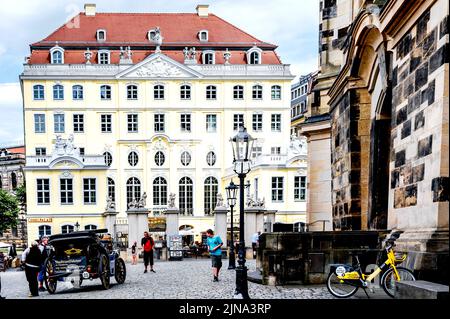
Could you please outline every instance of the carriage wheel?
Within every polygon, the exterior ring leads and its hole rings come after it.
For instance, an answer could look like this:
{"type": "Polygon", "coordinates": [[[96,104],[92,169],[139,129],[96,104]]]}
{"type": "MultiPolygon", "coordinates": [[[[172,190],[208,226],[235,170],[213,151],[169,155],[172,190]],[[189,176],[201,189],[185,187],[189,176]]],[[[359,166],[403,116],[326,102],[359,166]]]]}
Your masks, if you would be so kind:
{"type": "Polygon", "coordinates": [[[122,284],[125,282],[126,276],[126,268],[125,263],[122,258],[118,258],[116,261],[115,270],[115,279],[117,283],[122,284]]]}
{"type": "Polygon", "coordinates": [[[99,260],[99,268],[98,266],[100,278],[102,284],[102,288],[106,290],[110,288],[110,270],[109,259],[107,255],[103,254],[101,254],[99,260]]]}
{"type": "Polygon", "coordinates": [[[49,258],[47,258],[44,263],[44,270],[45,268],[44,277],[44,282],[47,290],[50,294],[54,294],[56,290],[57,286],[57,279],[55,278],[50,278],[50,276],[54,275],[55,271],[55,266],[53,261],[49,258]]]}

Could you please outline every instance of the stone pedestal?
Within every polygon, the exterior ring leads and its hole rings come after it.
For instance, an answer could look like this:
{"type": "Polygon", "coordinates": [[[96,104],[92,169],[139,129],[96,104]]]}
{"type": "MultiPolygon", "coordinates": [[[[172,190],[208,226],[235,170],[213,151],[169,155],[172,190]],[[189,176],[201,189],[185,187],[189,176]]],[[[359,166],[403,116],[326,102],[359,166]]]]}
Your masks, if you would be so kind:
{"type": "Polygon", "coordinates": [[[169,208],[165,211],[166,221],[166,236],[177,235],[178,235],[179,231],[179,209],[175,207],[171,208],[169,208]]]}
{"type": "Polygon", "coordinates": [[[108,210],[104,212],[103,215],[105,218],[105,227],[111,235],[113,239],[116,239],[116,225],[115,227],[116,221],[116,217],[118,213],[118,212],[110,210],[108,210]]]}
{"type": "Polygon", "coordinates": [[[259,231],[262,233],[264,230],[264,217],[265,209],[261,208],[247,208],[245,211],[245,224],[244,235],[246,247],[251,248],[246,250],[246,254],[248,259],[253,259],[252,244],[252,238],[253,234],[259,231]]]}
{"type": "Polygon", "coordinates": [[[216,207],[215,212],[214,210],[215,216],[215,235],[219,236],[222,239],[223,243],[223,249],[227,249],[227,215],[228,211],[226,207],[216,207]]]}
{"type": "Polygon", "coordinates": [[[128,230],[128,244],[130,249],[135,241],[140,245],[140,240],[143,236],[144,232],[149,230],[148,225],[148,216],[149,212],[148,209],[142,208],[135,209],[131,209],[127,211],[129,232],[128,230]]]}

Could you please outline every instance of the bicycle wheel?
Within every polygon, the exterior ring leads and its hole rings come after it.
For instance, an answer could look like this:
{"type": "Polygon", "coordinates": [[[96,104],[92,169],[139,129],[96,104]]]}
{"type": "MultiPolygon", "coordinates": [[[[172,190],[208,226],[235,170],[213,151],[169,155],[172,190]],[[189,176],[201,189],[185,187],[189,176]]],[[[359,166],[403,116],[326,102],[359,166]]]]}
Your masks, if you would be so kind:
{"type": "Polygon", "coordinates": [[[409,269],[402,267],[396,267],[397,271],[399,275],[399,280],[396,277],[393,268],[391,268],[385,272],[381,278],[381,284],[383,288],[383,289],[390,297],[394,298],[395,288],[395,283],[398,281],[411,281],[415,281],[415,278],[413,274],[409,269]]]}
{"type": "Polygon", "coordinates": [[[328,277],[327,280],[327,288],[330,293],[334,296],[338,298],[346,298],[350,297],[356,293],[359,287],[351,285],[347,283],[341,281],[334,272],[331,272],[328,277]]]}

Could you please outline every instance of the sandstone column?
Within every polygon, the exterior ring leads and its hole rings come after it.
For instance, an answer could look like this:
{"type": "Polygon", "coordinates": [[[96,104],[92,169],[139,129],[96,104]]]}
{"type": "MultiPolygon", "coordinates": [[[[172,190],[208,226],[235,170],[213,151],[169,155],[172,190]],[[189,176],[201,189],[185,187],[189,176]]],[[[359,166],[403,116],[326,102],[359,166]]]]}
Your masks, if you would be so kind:
{"type": "Polygon", "coordinates": [[[215,235],[219,236],[222,239],[223,243],[223,249],[226,250],[227,246],[227,215],[228,211],[226,207],[216,207],[214,212],[215,214],[215,235]]]}
{"type": "Polygon", "coordinates": [[[175,207],[170,207],[166,210],[165,214],[166,218],[166,233],[167,239],[169,235],[170,236],[174,235],[178,235],[179,231],[179,209],[175,207]]]}
{"type": "Polygon", "coordinates": [[[128,240],[129,248],[131,248],[135,240],[140,246],[140,240],[143,236],[144,232],[149,230],[148,225],[148,218],[149,210],[145,208],[129,208],[127,212],[128,218],[128,228],[129,226],[128,240]]]}
{"type": "Polygon", "coordinates": [[[116,216],[119,213],[113,210],[109,210],[107,209],[103,214],[103,215],[105,218],[105,228],[109,229],[108,230],[108,233],[111,234],[112,238],[115,239],[116,239],[116,216]]]}

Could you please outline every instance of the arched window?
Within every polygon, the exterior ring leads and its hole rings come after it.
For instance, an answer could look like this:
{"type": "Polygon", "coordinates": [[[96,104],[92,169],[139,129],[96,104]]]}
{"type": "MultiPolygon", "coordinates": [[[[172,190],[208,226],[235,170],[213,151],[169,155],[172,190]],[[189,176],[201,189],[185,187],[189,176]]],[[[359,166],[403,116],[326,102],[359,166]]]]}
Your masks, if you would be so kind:
{"type": "Polygon", "coordinates": [[[111,153],[107,152],[104,152],[103,154],[105,162],[105,164],[109,167],[111,166],[113,158],[112,157],[111,153]]]}
{"type": "Polygon", "coordinates": [[[162,166],[164,164],[165,160],[165,156],[163,152],[159,151],[155,154],[155,162],[157,166],[162,166]]]}
{"type": "Polygon", "coordinates": [[[204,209],[205,215],[211,215],[214,211],[215,207],[217,203],[218,183],[217,179],[213,177],[209,177],[205,180],[204,187],[204,209]]]}
{"type": "Polygon", "coordinates": [[[206,87],[206,99],[210,100],[212,99],[216,99],[217,97],[217,90],[216,86],[210,85],[206,87]]]}
{"type": "Polygon", "coordinates": [[[153,205],[167,205],[167,180],[162,177],[157,177],[153,182],[153,205]]]}
{"type": "Polygon", "coordinates": [[[261,64],[261,53],[257,51],[253,51],[248,54],[249,64],[261,64]]]}
{"type": "Polygon", "coordinates": [[[100,88],[100,96],[101,100],[110,100],[111,98],[111,86],[107,85],[102,85],[100,88]]]}
{"type": "Polygon", "coordinates": [[[192,215],[193,213],[193,184],[192,180],[188,177],[184,177],[180,179],[179,184],[179,205],[180,213],[183,215],[192,215]]]}
{"type": "Polygon", "coordinates": [[[73,100],[82,100],[83,98],[83,86],[79,85],[74,85],[72,88],[73,96],[73,100]]]}
{"type": "Polygon", "coordinates": [[[127,99],[130,100],[137,100],[138,98],[138,89],[137,85],[128,85],[127,88],[127,99]]]}
{"type": "Polygon", "coordinates": [[[260,85],[254,85],[252,91],[252,98],[256,100],[258,100],[262,99],[263,93],[263,87],[260,85]]]}
{"type": "Polygon", "coordinates": [[[106,41],[106,30],[100,29],[101,30],[97,30],[97,41],[102,42],[106,41]]]}
{"type": "Polygon", "coordinates": [[[138,201],[141,197],[141,184],[138,178],[133,177],[129,179],[128,180],[126,185],[127,193],[127,204],[135,200],[138,201]]]}
{"type": "Polygon", "coordinates": [[[271,91],[272,100],[280,100],[281,98],[281,86],[277,85],[273,85],[275,86],[272,86],[271,91]]]}
{"type": "Polygon", "coordinates": [[[34,85],[33,88],[33,96],[34,100],[44,100],[45,97],[44,92],[44,86],[42,85],[34,85]]]}
{"type": "Polygon", "coordinates": [[[191,99],[191,86],[189,85],[182,85],[180,89],[180,98],[183,100],[187,100],[191,99]]]}
{"type": "Polygon", "coordinates": [[[101,64],[110,64],[110,52],[106,50],[100,50],[98,53],[98,63],[101,64]]]}
{"type": "Polygon", "coordinates": [[[203,54],[203,64],[215,64],[215,53],[212,51],[204,51],[203,54]]]}
{"type": "Polygon", "coordinates": [[[242,100],[244,97],[244,87],[241,85],[237,85],[233,87],[233,98],[237,100],[242,100]]]}
{"type": "Polygon", "coordinates": [[[74,232],[74,225],[63,225],[62,227],[61,225],[61,230],[62,234],[66,234],[69,233],[74,232]]]}
{"type": "Polygon", "coordinates": [[[154,99],[159,100],[163,100],[165,95],[164,89],[164,85],[155,85],[154,88],[154,99]]]}
{"type": "Polygon", "coordinates": [[[96,225],[90,224],[89,225],[85,225],[84,229],[87,230],[96,230],[98,227],[96,225]]]}
{"type": "Polygon", "coordinates": [[[47,225],[41,225],[38,227],[39,237],[46,236],[50,236],[51,234],[51,226],[47,225]]]}
{"type": "Polygon", "coordinates": [[[55,47],[50,50],[51,58],[51,64],[64,64],[64,52],[62,48],[59,47],[55,47]]]}
{"type": "Polygon", "coordinates": [[[198,35],[200,41],[204,42],[208,41],[208,31],[206,30],[201,30],[198,35]]]}
{"type": "Polygon", "coordinates": [[[188,166],[190,164],[191,160],[191,156],[189,152],[185,151],[181,154],[181,162],[183,166],[188,166]]]}
{"type": "Polygon", "coordinates": [[[139,160],[138,154],[135,152],[133,151],[129,153],[128,157],[128,161],[131,167],[132,166],[136,166],[139,160]]]}
{"type": "Polygon", "coordinates": [[[64,98],[64,89],[63,85],[58,84],[53,86],[53,96],[54,100],[63,100],[64,98]]]}
{"type": "Polygon", "coordinates": [[[213,151],[209,151],[211,152],[208,152],[207,156],[206,160],[207,158],[207,164],[210,166],[214,166],[216,162],[216,155],[213,151]]]}
{"type": "Polygon", "coordinates": [[[15,172],[12,172],[11,175],[11,185],[13,190],[17,188],[17,176],[15,172]]]}
{"type": "Polygon", "coordinates": [[[107,179],[108,189],[108,198],[111,198],[112,202],[115,202],[115,183],[113,179],[108,177],[107,179]]]}

